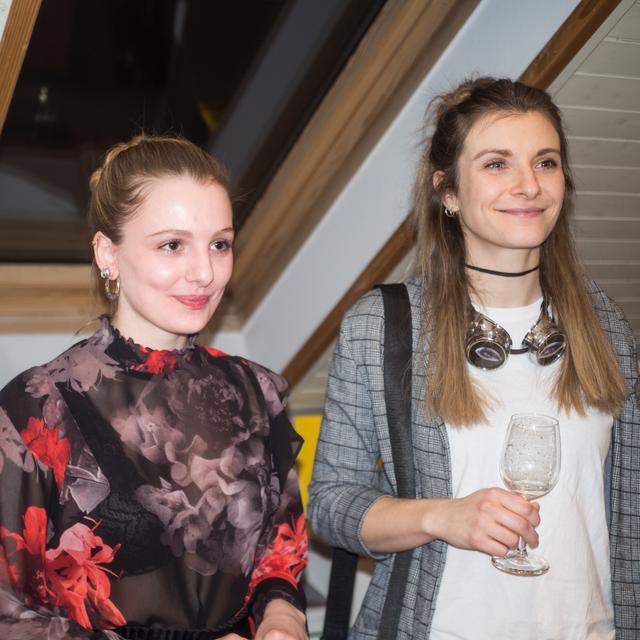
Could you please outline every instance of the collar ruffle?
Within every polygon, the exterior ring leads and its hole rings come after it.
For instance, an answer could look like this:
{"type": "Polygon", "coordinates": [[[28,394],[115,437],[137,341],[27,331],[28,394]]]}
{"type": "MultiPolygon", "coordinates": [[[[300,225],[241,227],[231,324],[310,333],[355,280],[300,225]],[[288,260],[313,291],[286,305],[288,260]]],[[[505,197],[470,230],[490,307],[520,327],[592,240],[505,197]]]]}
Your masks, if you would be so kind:
{"type": "Polygon", "coordinates": [[[185,347],[178,350],[171,350],[151,349],[136,343],[130,338],[125,338],[111,323],[107,316],[102,316],[99,332],[107,339],[109,355],[113,358],[126,370],[156,374],[164,374],[172,372],[185,363],[190,361],[195,353],[197,334],[189,336],[185,347]]]}

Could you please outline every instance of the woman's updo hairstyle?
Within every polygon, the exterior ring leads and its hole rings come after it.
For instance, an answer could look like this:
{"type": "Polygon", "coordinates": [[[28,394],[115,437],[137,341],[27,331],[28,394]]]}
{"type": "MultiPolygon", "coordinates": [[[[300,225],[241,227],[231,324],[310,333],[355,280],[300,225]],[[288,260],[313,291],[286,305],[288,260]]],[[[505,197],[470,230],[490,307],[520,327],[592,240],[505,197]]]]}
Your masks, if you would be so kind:
{"type": "Polygon", "coordinates": [[[187,176],[199,182],[219,184],[228,191],[229,185],[225,169],[218,161],[192,142],[177,136],[142,135],[137,135],[127,142],[116,144],[108,150],[100,167],[93,172],[90,179],[91,194],[88,213],[88,221],[91,238],[100,230],[116,244],[122,242],[122,225],[133,214],[144,198],[147,189],[154,180],[164,177],[187,176]]]}

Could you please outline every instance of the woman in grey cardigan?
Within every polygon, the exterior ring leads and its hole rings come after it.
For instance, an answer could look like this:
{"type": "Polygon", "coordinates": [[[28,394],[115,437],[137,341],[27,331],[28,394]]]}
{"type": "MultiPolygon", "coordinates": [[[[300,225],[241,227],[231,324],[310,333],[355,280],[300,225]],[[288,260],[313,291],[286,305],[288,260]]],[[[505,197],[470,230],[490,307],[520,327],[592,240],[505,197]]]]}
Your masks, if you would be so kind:
{"type": "Polygon", "coordinates": [[[640,410],[637,397],[638,369],[633,335],[621,312],[596,284],[584,277],[574,249],[569,220],[574,189],[560,112],[545,92],[510,80],[480,79],[467,82],[435,102],[434,133],[425,148],[416,182],[414,200],[421,274],[407,281],[413,324],[412,437],[416,499],[398,499],[387,425],[382,368],[384,317],[381,295],[375,291],[364,296],[344,318],[330,374],[325,412],[310,491],[309,513],[313,529],[328,543],[374,558],[374,575],[350,638],[376,638],[395,552],[414,550],[398,627],[397,638],[462,639],[628,639],[640,637],[640,410]],[[553,415],[561,422],[562,466],[557,486],[539,504],[504,490],[498,471],[500,452],[510,415],[523,412],[553,415]],[[517,545],[519,537],[550,561],[551,569],[541,577],[525,578],[495,570],[488,556],[503,556],[517,545]]]}

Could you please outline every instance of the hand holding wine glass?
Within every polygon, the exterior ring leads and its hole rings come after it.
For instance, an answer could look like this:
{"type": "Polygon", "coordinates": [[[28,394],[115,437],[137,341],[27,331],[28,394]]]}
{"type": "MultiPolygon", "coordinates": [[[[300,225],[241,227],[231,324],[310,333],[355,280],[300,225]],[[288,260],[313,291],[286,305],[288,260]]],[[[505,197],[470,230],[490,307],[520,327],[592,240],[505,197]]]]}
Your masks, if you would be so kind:
{"type": "MultiPolygon", "coordinates": [[[[560,469],[560,435],[558,421],[552,417],[536,414],[515,414],[510,419],[500,461],[500,472],[504,483],[510,490],[528,500],[537,499],[547,494],[556,485],[560,469]]],[[[520,538],[516,549],[508,552],[504,557],[492,557],[492,563],[497,568],[510,574],[532,576],[540,575],[549,570],[549,564],[544,558],[527,552],[526,544],[520,538]]]]}

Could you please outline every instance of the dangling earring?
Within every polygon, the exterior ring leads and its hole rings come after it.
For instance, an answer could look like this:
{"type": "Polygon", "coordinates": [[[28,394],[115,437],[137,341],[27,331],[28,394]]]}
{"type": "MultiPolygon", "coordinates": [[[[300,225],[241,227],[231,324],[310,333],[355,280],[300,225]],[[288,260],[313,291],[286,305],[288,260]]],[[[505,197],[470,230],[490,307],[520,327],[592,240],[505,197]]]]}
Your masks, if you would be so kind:
{"type": "Polygon", "coordinates": [[[119,296],[120,290],[120,283],[119,278],[112,280],[110,279],[111,273],[109,268],[104,268],[100,270],[100,275],[104,280],[104,286],[105,294],[108,300],[113,302],[117,300],[119,296]],[[111,288],[111,283],[114,282],[114,289],[111,288]]]}
{"type": "Polygon", "coordinates": [[[454,218],[457,216],[458,212],[459,211],[453,211],[447,208],[448,207],[443,207],[444,213],[447,217],[454,218]]]}

